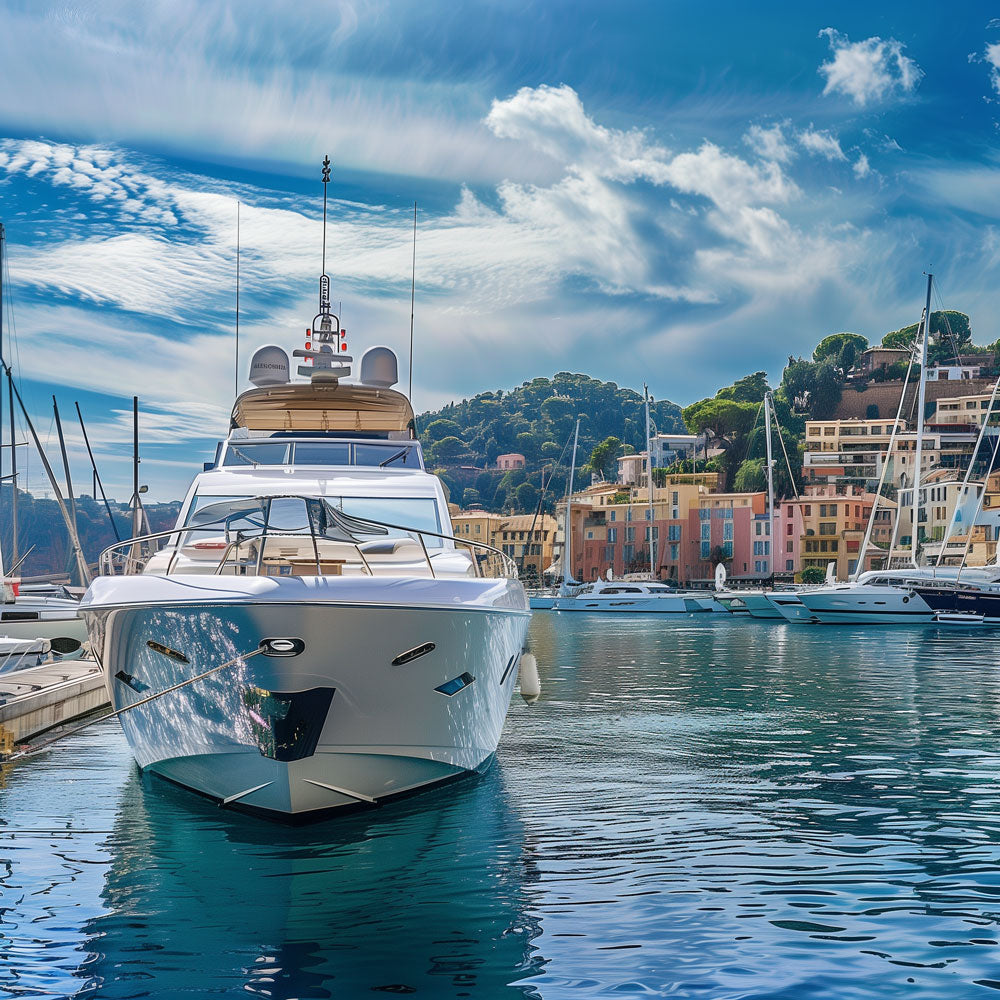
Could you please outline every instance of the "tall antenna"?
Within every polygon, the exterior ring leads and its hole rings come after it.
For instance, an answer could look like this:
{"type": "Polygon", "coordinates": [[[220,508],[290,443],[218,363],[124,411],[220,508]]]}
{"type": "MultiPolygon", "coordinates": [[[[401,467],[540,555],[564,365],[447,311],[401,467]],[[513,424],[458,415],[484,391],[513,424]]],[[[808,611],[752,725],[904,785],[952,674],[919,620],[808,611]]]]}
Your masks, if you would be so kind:
{"type": "Polygon", "coordinates": [[[322,252],[322,274],[326,275],[325,266],[326,232],[327,208],[327,188],[330,181],[331,162],[327,154],[324,156],[322,178],[324,199],[323,204],[323,229],[322,252]]]}
{"type": "Polygon", "coordinates": [[[239,305],[240,283],[240,202],[237,200],[236,267],[236,301],[235,332],[236,336],[235,363],[235,393],[239,394],[240,375],[239,368],[239,305]]]}
{"type": "Polygon", "coordinates": [[[409,366],[408,365],[409,377],[408,398],[412,398],[413,343],[414,329],[415,274],[415,262],[417,219],[417,201],[414,201],[413,238],[412,263],[411,270],[411,308],[410,333],[409,366]]]}

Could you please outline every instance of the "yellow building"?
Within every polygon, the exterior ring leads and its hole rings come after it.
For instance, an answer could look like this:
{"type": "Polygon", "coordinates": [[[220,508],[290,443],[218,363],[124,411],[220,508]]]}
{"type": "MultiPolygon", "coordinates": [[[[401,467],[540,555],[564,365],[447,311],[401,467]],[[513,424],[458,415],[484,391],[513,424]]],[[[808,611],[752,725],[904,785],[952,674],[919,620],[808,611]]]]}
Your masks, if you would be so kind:
{"type": "MultiPolygon", "coordinates": [[[[967,396],[939,398],[936,404],[936,411],[933,419],[936,424],[956,424],[981,426],[989,407],[991,393],[986,393],[967,396]]],[[[994,415],[998,409],[994,405],[994,415]]]]}
{"type": "Polygon", "coordinates": [[[544,570],[552,564],[557,525],[556,519],[548,514],[526,514],[510,516],[504,519],[500,526],[498,548],[514,559],[518,566],[520,576],[527,582],[542,582],[544,570]]]}
{"type": "Polygon", "coordinates": [[[557,525],[555,518],[548,514],[503,515],[479,510],[463,511],[452,517],[453,532],[456,537],[492,546],[512,557],[517,564],[522,577],[526,582],[541,581],[543,571],[552,564],[557,525]]]}

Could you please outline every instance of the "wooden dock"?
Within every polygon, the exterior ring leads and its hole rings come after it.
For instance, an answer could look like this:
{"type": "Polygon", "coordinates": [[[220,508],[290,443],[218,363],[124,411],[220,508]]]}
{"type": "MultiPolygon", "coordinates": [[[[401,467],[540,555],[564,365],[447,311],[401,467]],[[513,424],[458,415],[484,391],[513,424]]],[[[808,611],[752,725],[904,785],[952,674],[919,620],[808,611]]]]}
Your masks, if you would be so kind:
{"type": "Polygon", "coordinates": [[[89,713],[109,703],[101,669],[94,659],[81,658],[40,666],[0,673],[0,756],[11,753],[15,744],[23,742],[36,734],[89,713]]]}

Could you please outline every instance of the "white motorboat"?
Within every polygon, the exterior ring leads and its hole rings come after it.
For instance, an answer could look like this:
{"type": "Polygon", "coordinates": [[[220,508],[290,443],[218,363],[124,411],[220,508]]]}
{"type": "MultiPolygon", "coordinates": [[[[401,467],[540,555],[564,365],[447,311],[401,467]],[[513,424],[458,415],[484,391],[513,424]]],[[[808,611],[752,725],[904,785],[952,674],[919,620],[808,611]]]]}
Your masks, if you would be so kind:
{"type": "MultiPolygon", "coordinates": [[[[897,585],[887,581],[885,573],[869,573],[862,575],[857,582],[841,584],[800,593],[798,598],[810,617],[797,619],[824,624],[925,624],[933,621],[935,612],[907,583],[907,579],[901,576],[897,585]]],[[[910,577],[916,571],[909,570],[910,577]]]]}
{"type": "Polygon", "coordinates": [[[20,594],[14,597],[9,587],[5,587],[5,600],[0,605],[0,635],[16,640],[41,639],[50,641],[55,652],[64,654],[78,651],[87,638],[86,626],[79,615],[79,602],[73,599],[33,594],[20,594]]]}
{"type": "Polygon", "coordinates": [[[552,609],[559,612],[614,613],[645,614],[678,614],[687,615],[713,612],[714,599],[711,594],[697,597],[689,593],[680,592],[665,584],[648,581],[614,580],[598,580],[584,585],[569,594],[562,594],[555,598],[552,609]]]}
{"type": "Polygon", "coordinates": [[[331,810],[376,803],[486,768],[494,756],[515,684],[531,615],[513,560],[490,546],[453,538],[442,482],[425,470],[408,398],[389,387],[396,382],[396,358],[387,348],[371,348],[361,360],[359,383],[346,383],[351,359],[342,354],[340,320],[329,311],[329,279],[322,275],[320,305],[298,372],[308,381],[291,382],[286,352],[274,346],[258,350],[250,367],[254,388],[239,395],[214,467],[198,475],[186,495],[176,529],[115,545],[101,556],[101,574],[88,589],[80,607],[126,737],[140,766],[227,805],[281,818],[310,818],[331,810]]]}

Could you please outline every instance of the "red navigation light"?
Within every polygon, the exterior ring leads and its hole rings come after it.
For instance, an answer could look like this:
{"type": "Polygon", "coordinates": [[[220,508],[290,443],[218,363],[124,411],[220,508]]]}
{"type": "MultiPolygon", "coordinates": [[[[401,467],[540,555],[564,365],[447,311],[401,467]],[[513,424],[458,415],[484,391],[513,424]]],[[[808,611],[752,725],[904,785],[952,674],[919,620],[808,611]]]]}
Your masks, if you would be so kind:
{"type": "Polygon", "coordinates": [[[347,346],[346,342],[345,342],[341,344],[341,348],[342,352],[347,350],[347,346]]]}
{"type": "Polygon", "coordinates": [[[341,327],[341,339],[345,339],[346,337],[346,328],[341,327]]]}
{"type": "Polygon", "coordinates": [[[311,350],[311,345],[310,341],[307,340],[305,343],[305,349],[307,350],[311,350]]]}

